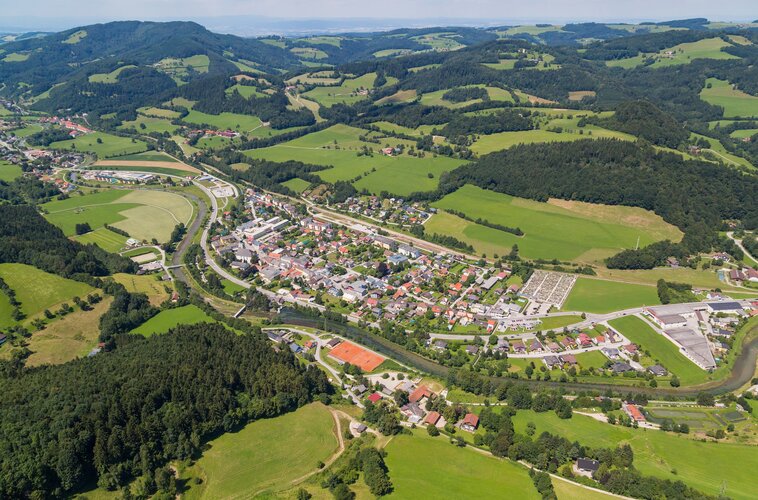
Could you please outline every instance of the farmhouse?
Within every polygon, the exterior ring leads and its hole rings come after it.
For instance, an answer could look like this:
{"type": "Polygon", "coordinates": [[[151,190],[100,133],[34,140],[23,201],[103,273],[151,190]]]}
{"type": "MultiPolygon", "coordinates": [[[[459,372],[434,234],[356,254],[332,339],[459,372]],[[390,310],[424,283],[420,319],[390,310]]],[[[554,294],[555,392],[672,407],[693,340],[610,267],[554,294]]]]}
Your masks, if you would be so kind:
{"type": "Polygon", "coordinates": [[[425,424],[429,425],[436,426],[439,421],[440,421],[441,417],[440,413],[439,413],[435,411],[431,411],[427,416],[425,420],[424,421],[425,424]]]}
{"type": "Polygon", "coordinates": [[[634,421],[639,422],[645,422],[646,418],[645,417],[637,406],[631,403],[623,402],[622,407],[623,411],[634,421]]]}

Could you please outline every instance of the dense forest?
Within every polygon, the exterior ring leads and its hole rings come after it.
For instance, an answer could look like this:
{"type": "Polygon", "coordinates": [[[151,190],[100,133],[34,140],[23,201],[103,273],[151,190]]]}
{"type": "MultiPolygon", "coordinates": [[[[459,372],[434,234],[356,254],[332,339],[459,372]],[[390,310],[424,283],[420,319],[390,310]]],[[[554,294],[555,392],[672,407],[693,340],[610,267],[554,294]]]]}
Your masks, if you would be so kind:
{"type": "Polygon", "coordinates": [[[606,118],[588,118],[583,121],[603,127],[627,133],[646,140],[653,144],[672,148],[676,148],[689,138],[689,132],[673,118],[648,101],[641,100],[622,103],[617,107],[613,116],[606,118]]]}
{"type": "Polygon", "coordinates": [[[148,338],[125,335],[116,337],[117,348],[112,352],[56,366],[47,366],[8,373],[8,362],[0,362],[0,372],[7,372],[0,380],[0,496],[7,498],[52,497],[79,490],[95,480],[105,489],[114,489],[140,475],[151,475],[168,461],[196,456],[203,442],[220,432],[228,432],[256,419],[273,417],[295,409],[331,391],[323,371],[302,366],[288,350],[274,351],[259,330],[240,336],[219,325],[178,326],[169,334],[148,338]]]}

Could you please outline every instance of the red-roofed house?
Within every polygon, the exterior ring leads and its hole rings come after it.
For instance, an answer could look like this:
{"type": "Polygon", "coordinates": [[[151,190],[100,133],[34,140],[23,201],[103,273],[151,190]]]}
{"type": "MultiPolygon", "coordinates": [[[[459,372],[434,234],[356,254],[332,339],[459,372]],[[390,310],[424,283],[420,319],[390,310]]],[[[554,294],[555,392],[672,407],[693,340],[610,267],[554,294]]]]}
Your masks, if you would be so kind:
{"type": "Polygon", "coordinates": [[[425,398],[432,398],[433,392],[427,387],[423,385],[413,391],[409,396],[409,402],[414,403],[420,402],[425,398]]]}
{"type": "Polygon", "coordinates": [[[479,421],[479,417],[473,413],[469,413],[465,415],[465,416],[460,425],[461,429],[466,430],[470,432],[474,432],[477,429],[479,421]]]}
{"type": "Polygon", "coordinates": [[[431,411],[427,416],[425,420],[424,421],[425,424],[435,426],[439,421],[441,417],[440,413],[439,413],[435,411],[431,411]]]}
{"type": "Polygon", "coordinates": [[[375,392],[374,393],[370,395],[367,399],[372,403],[377,403],[382,397],[379,393],[375,392]]]}
{"type": "Polygon", "coordinates": [[[645,416],[644,416],[636,405],[629,403],[623,403],[622,408],[632,420],[639,422],[645,422],[646,420],[645,416]]]}

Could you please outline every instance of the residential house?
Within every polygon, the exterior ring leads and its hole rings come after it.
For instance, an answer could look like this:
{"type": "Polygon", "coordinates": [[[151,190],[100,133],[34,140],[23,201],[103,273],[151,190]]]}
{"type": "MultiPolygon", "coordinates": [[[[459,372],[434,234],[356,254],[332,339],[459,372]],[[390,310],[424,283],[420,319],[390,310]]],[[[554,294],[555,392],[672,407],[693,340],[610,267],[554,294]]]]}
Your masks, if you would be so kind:
{"type": "Polygon", "coordinates": [[[573,470],[575,474],[586,477],[591,478],[594,474],[598,470],[600,466],[600,462],[596,460],[585,458],[578,458],[573,466],[573,470]]]}
{"type": "Polygon", "coordinates": [[[460,428],[467,431],[471,432],[475,432],[478,426],[479,422],[479,418],[476,414],[468,413],[460,423],[460,428]]]}

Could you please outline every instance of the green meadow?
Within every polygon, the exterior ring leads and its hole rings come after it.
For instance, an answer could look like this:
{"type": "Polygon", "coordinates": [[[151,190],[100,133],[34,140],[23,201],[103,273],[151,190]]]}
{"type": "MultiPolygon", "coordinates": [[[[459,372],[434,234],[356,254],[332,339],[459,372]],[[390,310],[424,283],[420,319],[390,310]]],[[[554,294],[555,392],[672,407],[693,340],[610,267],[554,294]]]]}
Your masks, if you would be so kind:
{"type": "Polygon", "coordinates": [[[74,240],[84,244],[95,244],[106,251],[114,253],[119,252],[125,245],[127,237],[113,232],[103,227],[99,227],[91,232],[73,237],[74,240]]]}
{"type": "Polygon", "coordinates": [[[426,225],[427,233],[436,233],[454,236],[472,244],[478,253],[497,254],[508,254],[513,244],[518,244],[520,253],[523,257],[568,260],[579,260],[593,262],[627,248],[634,248],[638,237],[642,246],[668,237],[678,241],[680,232],[652,213],[633,207],[610,206],[573,202],[564,202],[557,200],[545,203],[510,196],[470,185],[466,185],[433,204],[437,208],[459,211],[474,219],[480,218],[509,227],[519,227],[526,233],[522,237],[465,220],[449,214],[436,214],[426,225]]]}
{"type": "Polygon", "coordinates": [[[205,125],[224,130],[228,129],[237,131],[244,133],[262,126],[261,119],[255,116],[224,112],[218,115],[209,114],[194,110],[191,110],[189,114],[182,119],[184,122],[200,126],[205,125]]]}
{"type": "Polygon", "coordinates": [[[0,161],[0,181],[9,182],[22,175],[22,171],[21,167],[4,161],[0,161]]]}
{"type": "Polygon", "coordinates": [[[546,431],[592,447],[614,447],[623,443],[630,443],[634,452],[634,465],[641,473],[675,481],[680,480],[695,488],[712,495],[719,495],[723,484],[725,495],[736,500],[755,498],[755,471],[758,466],[758,456],[755,446],[697,441],[684,436],[655,430],[637,429],[611,425],[597,421],[590,417],[575,414],[572,419],[561,420],[553,412],[537,413],[530,410],[519,410],[513,418],[514,426],[518,432],[524,433],[528,422],[536,424],[536,435],[546,431]]]}
{"type": "Polygon", "coordinates": [[[142,115],[143,114],[138,114],[136,119],[131,121],[125,121],[117,128],[122,129],[133,129],[138,132],[148,134],[153,132],[162,133],[167,132],[171,134],[175,133],[180,127],[171,123],[168,119],[142,115]]]}
{"type": "Polygon", "coordinates": [[[333,167],[315,173],[325,181],[352,180],[361,175],[363,177],[355,183],[357,189],[365,188],[376,194],[384,190],[394,194],[407,195],[414,191],[428,191],[436,188],[441,174],[460,166],[464,161],[443,157],[429,157],[421,158],[404,155],[389,157],[376,152],[371,156],[358,156],[359,150],[364,146],[377,150],[385,144],[395,145],[402,144],[411,145],[410,141],[389,137],[380,139],[380,144],[359,141],[359,135],[376,136],[368,131],[344,125],[336,125],[327,129],[304,136],[285,143],[265,148],[250,150],[244,153],[253,158],[281,162],[292,160],[333,167]]]}
{"type": "Polygon", "coordinates": [[[195,305],[190,305],[169,309],[165,309],[132,331],[131,333],[138,334],[148,337],[155,334],[164,333],[181,324],[185,325],[189,325],[206,322],[209,323],[217,322],[195,305]]]}
{"type": "MultiPolygon", "coordinates": [[[[53,309],[65,301],[73,306],[73,297],[77,296],[84,298],[96,289],[86,284],[57,276],[43,271],[34,267],[23,264],[6,263],[0,265],[0,276],[10,288],[16,292],[16,298],[21,304],[21,311],[29,318],[40,314],[46,309],[53,309]]],[[[0,318],[0,326],[10,326],[14,323],[9,315],[3,314],[0,318]]],[[[0,312],[11,309],[3,293],[3,298],[0,302],[0,312]]]]}
{"type": "Polygon", "coordinates": [[[582,128],[577,127],[578,118],[572,119],[556,119],[549,122],[548,127],[557,129],[559,127],[563,129],[560,133],[545,128],[525,131],[503,132],[480,136],[478,140],[472,144],[470,149],[480,155],[502,150],[521,144],[545,143],[554,142],[567,142],[585,139],[611,138],[634,141],[635,137],[626,133],[608,130],[594,125],[587,125],[582,128]]]}
{"type": "MultiPolygon", "coordinates": [[[[303,96],[325,107],[330,107],[338,103],[353,104],[357,102],[368,98],[367,94],[361,95],[359,90],[370,90],[374,88],[374,84],[376,77],[376,73],[367,73],[367,74],[354,78],[345,79],[340,85],[331,86],[317,87],[304,93],[303,96]]],[[[390,85],[397,81],[394,77],[387,77],[387,85],[390,85]]]]}
{"type": "Polygon", "coordinates": [[[645,60],[652,57],[655,61],[650,67],[654,68],[688,64],[696,59],[715,59],[719,60],[730,59],[739,59],[738,57],[723,51],[720,49],[733,45],[717,37],[715,37],[677,45],[673,47],[665,49],[655,54],[641,54],[634,57],[608,61],[606,63],[609,67],[633,68],[644,64],[645,60]]]}
{"type": "Polygon", "coordinates": [[[191,466],[179,472],[183,478],[199,477],[202,482],[187,481],[188,490],[181,495],[188,500],[204,498],[253,498],[262,493],[289,489],[291,482],[311,472],[315,472],[319,461],[325,462],[337,449],[338,444],[334,431],[334,421],[327,407],[319,403],[313,403],[290,413],[271,419],[263,419],[250,423],[237,432],[227,433],[209,442],[207,448],[199,459],[191,466]]]}
{"type": "Polygon", "coordinates": [[[49,149],[64,149],[69,150],[73,149],[80,152],[87,152],[95,154],[99,158],[105,158],[114,157],[141,152],[147,150],[147,144],[141,141],[129,138],[117,136],[101,132],[94,132],[82,135],[73,139],[54,142],[50,144],[49,149]]]}
{"type": "Polygon", "coordinates": [[[650,286],[581,277],[579,277],[563,306],[564,310],[597,313],[604,313],[637,307],[656,305],[660,304],[656,287],[650,286]]]}
{"type": "Polygon", "coordinates": [[[724,108],[724,117],[728,118],[739,117],[751,118],[752,117],[758,117],[758,97],[746,93],[733,87],[729,82],[712,78],[708,78],[706,82],[706,86],[700,93],[700,98],[709,103],[724,108]]]}
{"type": "MultiPolygon", "coordinates": [[[[691,132],[691,139],[701,139],[709,143],[711,147],[706,151],[709,151],[720,161],[734,167],[743,167],[749,169],[755,169],[755,167],[746,159],[728,152],[721,142],[722,141],[691,132]]],[[[750,132],[748,131],[738,131],[741,132],[750,132]]]]}
{"type": "MultiPolygon", "coordinates": [[[[420,103],[429,106],[442,106],[452,108],[458,108],[481,102],[483,99],[475,99],[457,103],[445,100],[442,96],[451,89],[445,89],[421,95],[420,103]]],[[[497,101],[514,102],[514,98],[511,92],[497,87],[493,87],[482,85],[468,85],[459,88],[468,88],[472,87],[485,88],[491,101],[497,101]]]]}
{"type": "Polygon", "coordinates": [[[526,468],[509,461],[481,454],[469,448],[461,448],[451,445],[445,437],[432,438],[427,435],[425,430],[415,430],[412,435],[400,435],[393,438],[385,448],[387,455],[385,459],[394,490],[387,498],[407,499],[414,498],[465,498],[500,499],[504,498],[533,499],[540,498],[529,476],[526,468]]]}
{"type": "Polygon", "coordinates": [[[644,320],[635,316],[628,316],[610,321],[609,324],[621,333],[631,341],[639,345],[641,349],[650,352],[650,356],[665,367],[679,378],[682,385],[691,385],[704,382],[708,374],[683,355],[679,350],[669,339],[658,333],[644,320]]]}
{"type": "Polygon", "coordinates": [[[243,97],[247,98],[254,97],[269,97],[269,95],[262,92],[255,86],[237,84],[225,90],[226,94],[231,94],[236,91],[243,97]]]}
{"type": "Polygon", "coordinates": [[[133,65],[126,65],[118,68],[114,70],[109,73],[102,73],[90,75],[88,78],[89,82],[94,83],[104,83],[113,84],[118,82],[118,77],[122,71],[131,68],[137,67],[133,65]]]}
{"type": "Polygon", "coordinates": [[[295,192],[301,193],[307,189],[311,184],[311,183],[302,179],[298,178],[294,178],[289,180],[282,183],[282,184],[290,189],[295,192]]]}

